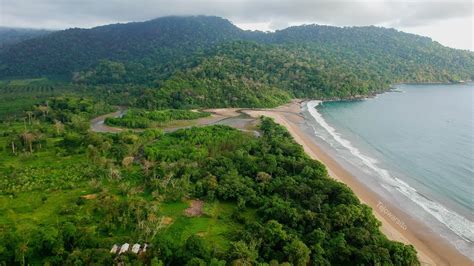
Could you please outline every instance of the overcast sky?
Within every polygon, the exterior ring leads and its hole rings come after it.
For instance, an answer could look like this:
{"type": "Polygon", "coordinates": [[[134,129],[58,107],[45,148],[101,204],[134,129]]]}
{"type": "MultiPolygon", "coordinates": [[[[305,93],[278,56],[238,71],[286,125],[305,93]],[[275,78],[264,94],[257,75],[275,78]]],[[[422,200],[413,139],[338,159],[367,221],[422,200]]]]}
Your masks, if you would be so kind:
{"type": "Polygon", "coordinates": [[[292,25],[309,24],[321,24],[343,26],[375,25],[395,28],[400,30],[430,37],[444,45],[456,48],[474,50],[473,23],[474,6],[471,0],[426,0],[422,1],[406,0],[377,0],[355,1],[331,0],[229,0],[223,1],[211,0],[53,0],[0,0],[0,26],[57,29],[63,29],[73,27],[90,27],[119,22],[142,21],[162,16],[173,15],[215,15],[227,18],[242,29],[274,30],[281,29],[292,25]]]}

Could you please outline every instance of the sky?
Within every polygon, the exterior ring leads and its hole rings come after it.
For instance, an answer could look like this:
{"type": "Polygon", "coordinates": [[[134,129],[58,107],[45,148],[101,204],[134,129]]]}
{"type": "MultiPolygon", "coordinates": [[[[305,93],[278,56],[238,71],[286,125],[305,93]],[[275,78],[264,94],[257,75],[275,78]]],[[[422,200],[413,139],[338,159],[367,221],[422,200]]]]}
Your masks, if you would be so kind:
{"type": "Polygon", "coordinates": [[[395,28],[403,31],[430,37],[442,44],[453,48],[474,50],[473,24],[474,20],[474,5],[472,0],[367,0],[363,1],[331,0],[187,0],[0,0],[0,26],[11,27],[54,29],[64,29],[74,27],[88,28],[96,26],[120,22],[143,21],[163,16],[176,15],[211,15],[220,16],[228,19],[241,28],[255,30],[272,31],[296,25],[307,24],[319,24],[339,26],[361,26],[372,25],[395,28]]]}

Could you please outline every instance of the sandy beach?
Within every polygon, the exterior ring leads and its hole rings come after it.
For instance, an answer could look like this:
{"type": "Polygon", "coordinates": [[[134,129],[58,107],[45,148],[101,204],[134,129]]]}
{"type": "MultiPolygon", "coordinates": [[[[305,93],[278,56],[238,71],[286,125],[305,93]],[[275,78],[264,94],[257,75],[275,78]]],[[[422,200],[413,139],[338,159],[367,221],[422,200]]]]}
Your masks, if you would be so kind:
{"type": "Polygon", "coordinates": [[[256,110],[242,109],[241,111],[255,118],[262,116],[272,117],[279,124],[286,127],[297,143],[301,144],[307,154],[312,158],[320,161],[325,164],[331,177],[334,178],[350,187],[361,201],[369,206],[374,210],[374,214],[382,223],[381,231],[390,239],[412,245],[416,248],[421,265],[474,265],[474,262],[459,252],[426,226],[404,212],[403,210],[384,200],[377,194],[361,183],[358,179],[345,169],[321,148],[315,141],[313,137],[309,136],[301,126],[304,122],[304,118],[301,113],[301,101],[295,100],[292,103],[272,109],[262,109],[256,110]],[[396,222],[394,217],[403,222],[403,226],[396,222]]]}
{"type": "MultiPolygon", "coordinates": [[[[200,126],[221,123],[227,119],[231,119],[231,125],[241,130],[256,133],[253,129],[259,117],[264,116],[273,118],[275,122],[285,127],[310,157],[325,164],[331,177],[349,186],[361,201],[371,207],[375,216],[382,223],[381,230],[389,239],[412,245],[416,248],[421,265],[474,265],[472,261],[458,251],[424,224],[415,219],[398,207],[383,199],[368,187],[360,182],[356,177],[343,167],[318,145],[313,137],[308,134],[302,127],[305,123],[301,108],[302,101],[295,100],[290,103],[273,109],[251,109],[229,108],[202,110],[213,113],[210,117],[198,119],[188,126],[200,126]],[[234,121],[236,117],[241,117],[242,113],[247,114],[251,119],[242,119],[234,121]],[[235,121],[245,120],[244,124],[235,121]],[[396,221],[403,221],[402,225],[396,221]]],[[[123,129],[104,126],[104,118],[109,117],[118,117],[124,110],[119,111],[98,117],[90,121],[92,130],[100,132],[118,132],[123,129]]],[[[183,127],[173,127],[164,129],[169,132],[183,127]]]]}

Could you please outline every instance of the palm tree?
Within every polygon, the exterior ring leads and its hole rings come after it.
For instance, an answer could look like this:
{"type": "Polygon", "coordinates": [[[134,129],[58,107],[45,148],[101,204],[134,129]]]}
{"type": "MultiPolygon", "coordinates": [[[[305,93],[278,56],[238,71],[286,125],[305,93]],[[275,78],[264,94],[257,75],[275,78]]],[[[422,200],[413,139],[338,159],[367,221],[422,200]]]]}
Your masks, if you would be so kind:
{"type": "Polygon", "coordinates": [[[24,143],[24,145],[29,147],[30,154],[31,153],[33,153],[32,143],[36,140],[36,136],[32,133],[24,131],[20,136],[22,139],[24,143]]]}
{"type": "Polygon", "coordinates": [[[12,153],[15,154],[16,154],[16,152],[14,140],[11,141],[12,153]]]}
{"type": "Polygon", "coordinates": [[[21,256],[21,265],[26,265],[25,260],[25,255],[28,250],[28,242],[30,241],[28,241],[21,243],[18,247],[18,255],[21,256]]]}
{"type": "Polygon", "coordinates": [[[37,107],[37,110],[41,112],[43,114],[43,118],[46,119],[46,115],[48,115],[50,109],[48,105],[41,105],[37,107]]]}
{"type": "Polygon", "coordinates": [[[150,174],[150,169],[153,169],[154,165],[155,165],[154,162],[146,160],[145,158],[142,163],[142,167],[146,176],[149,176],[150,174]]]}
{"type": "Polygon", "coordinates": [[[62,132],[64,131],[64,124],[60,122],[62,121],[56,120],[55,120],[54,126],[56,130],[57,135],[58,135],[62,132]]]}
{"type": "Polygon", "coordinates": [[[32,115],[33,117],[33,112],[31,111],[27,111],[24,113],[26,113],[28,117],[29,125],[31,125],[32,115]]]}

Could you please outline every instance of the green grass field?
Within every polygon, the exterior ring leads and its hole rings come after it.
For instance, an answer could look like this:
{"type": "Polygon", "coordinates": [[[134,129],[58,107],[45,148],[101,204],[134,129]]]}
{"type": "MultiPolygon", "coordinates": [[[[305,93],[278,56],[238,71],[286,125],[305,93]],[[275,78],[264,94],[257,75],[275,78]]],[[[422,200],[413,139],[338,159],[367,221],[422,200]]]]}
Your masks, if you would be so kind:
{"type": "MultiPolygon", "coordinates": [[[[161,208],[161,214],[172,219],[171,224],[162,232],[161,236],[166,238],[178,240],[183,243],[190,235],[197,235],[202,237],[213,247],[221,251],[226,251],[229,247],[229,236],[243,226],[234,222],[231,216],[237,209],[236,204],[221,202],[205,202],[203,215],[198,217],[189,217],[184,214],[185,209],[189,206],[188,202],[171,203],[163,204],[161,208]]],[[[252,210],[246,210],[245,214],[252,217],[254,214],[252,210]]]]}
{"type": "MultiPolygon", "coordinates": [[[[97,195],[98,191],[96,187],[91,186],[90,178],[84,178],[85,171],[88,159],[84,153],[66,154],[60,149],[56,148],[61,141],[60,137],[47,137],[44,148],[31,154],[23,153],[15,156],[11,152],[7,138],[0,136],[0,230],[14,226],[21,234],[29,235],[38,228],[54,228],[70,219],[74,216],[76,220],[84,219],[83,230],[95,231],[100,221],[101,217],[94,217],[93,210],[100,202],[94,197],[83,200],[84,195],[97,195]],[[82,202],[80,206],[75,205],[78,200],[82,202]]],[[[182,245],[190,235],[197,235],[201,237],[215,250],[225,252],[230,246],[229,237],[242,228],[241,224],[236,223],[232,217],[233,213],[238,211],[236,204],[225,202],[205,202],[202,215],[197,217],[189,217],[185,215],[185,211],[189,206],[189,200],[174,202],[159,202],[157,214],[160,221],[165,221],[164,225],[157,233],[160,238],[169,239],[178,245],[182,245]]],[[[134,178],[133,173],[141,169],[132,167],[129,172],[123,172],[123,179],[119,182],[101,180],[99,191],[105,191],[118,199],[127,200],[126,196],[121,195],[119,187],[121,183],[127,183],[133,186],[139,185],[134,178]]],[[[111,244],[129,241],[136,241],[136,232],[131,232],[117,227],[112,235],[101,235],[101,245],[108,249],[111,244]]],[[[0,130],[6,130],[22,132],[24,125],[23,121],[0,124],[0,130]]],[[[147,191],[138,195],[151,204],[155,204],[151,195],[147,191]]],[[[242,214],[254,220],[255,213],[253,209],[248,209],[242,214]]]]}
{"type": "Polygon", "coordinates": [[[68,205],[71,201],[76,199],[81,195],[87,194],[88,188],[85,186],[68,190],[62,190],[52,191],[46,195],[40,191],[34,191],[26,193],[20,193],[16,196],[0,195],[0,225],[15,225],[19,231],[25,231],[28,229],[33,229],[39,225],[54,225],[64,218],[59,215],[58,214],[64,206],[68,205]]]}
{"type": "MultiPolygon", "coordinates": [[[[158,237],[170,239],[177,243],[183,243],[190,235],[197,235],[203,237],[208,244],[216,250],[224,252],[230,247],[229,236],[243,226],[235,223],[231,218],[232,213],[237,210],[235,204],[214,202],[212,203],[205,203],[205,210],[203,215],[199,217],[189,217],[184,214],[185,209],[188,208],[188,202],[176,202],[174,203],[161,203],[159,213],[162,217],[167,219],[167,224],[158,233],[158,237]]],[[[85,183],[84,186],[72,189],[52,191],[45,196],[41,191],[36,191],[25,193],[20,193],[16,196],[0,195],[0,228],[4,226],[7,227],[14,225],[19,232],[27,233],[39,226],[53,227],[68,219],[60,213],[69,205],[80,197],[85,195],[89,195],[92,191],[85,183]]],[[[133,232],[129,232],[117,231],[113,237],[103,237],[103,243],[107,244],[133,239],[133,232]]],[[[79,209],[75,209],[75,215],[85,217],[90,214],[90,209],[96,199],[90,199],[79,209]]],[[[246,210],[245,215],[254,215],[251,210],[246,210]]]]}

